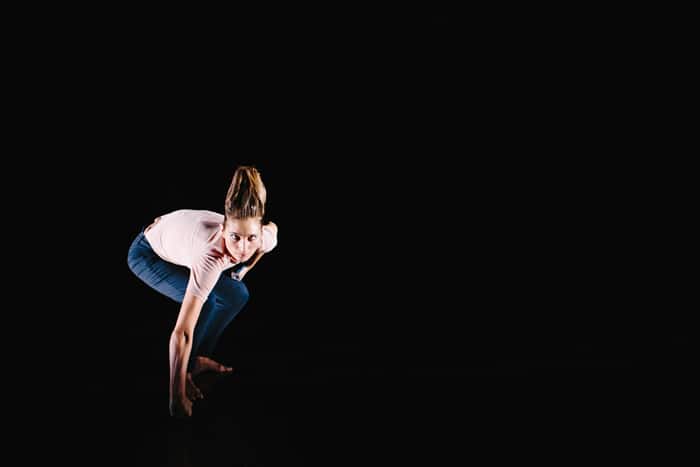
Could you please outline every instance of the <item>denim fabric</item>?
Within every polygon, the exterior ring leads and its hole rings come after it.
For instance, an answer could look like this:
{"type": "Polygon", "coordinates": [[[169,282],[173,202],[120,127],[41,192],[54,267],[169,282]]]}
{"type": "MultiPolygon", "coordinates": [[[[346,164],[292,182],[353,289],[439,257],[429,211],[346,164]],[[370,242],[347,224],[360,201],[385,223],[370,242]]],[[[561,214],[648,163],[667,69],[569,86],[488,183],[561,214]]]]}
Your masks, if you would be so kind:
{"type": "MultiPolygon", "coordinates": [[[[227,274],[222,274],[203,306],[195,327],[193,342],[190,358],[190,366],[195,356],[199,355],[210,356],[214,350],[217,342],[223,331],[243,308],[248,301],[249,295],[247,288],[243,282],[232,278],[227,274]]],[[[144,228],[132,242],[128,252],[128,266],[135,275],[149,286],[162,294],[179,303],[183,301],[189,278],[189,268],[170,263],[162,259],[154,252],[144,234],[144,228]]]]}

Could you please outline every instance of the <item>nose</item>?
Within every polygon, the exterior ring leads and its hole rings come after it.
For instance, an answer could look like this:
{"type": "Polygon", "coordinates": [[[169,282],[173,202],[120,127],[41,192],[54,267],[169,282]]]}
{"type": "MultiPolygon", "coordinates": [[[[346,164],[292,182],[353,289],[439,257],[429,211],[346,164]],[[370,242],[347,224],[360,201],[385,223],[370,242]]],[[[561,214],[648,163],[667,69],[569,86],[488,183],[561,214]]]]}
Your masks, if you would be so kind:
{"type": "Polygon", "coordinates": [[[248,253],[250,248],[250,243],[246,240],[242,240],[241,243],[241,247],[240,249],[242,256],[247,256],[248,253]]]}

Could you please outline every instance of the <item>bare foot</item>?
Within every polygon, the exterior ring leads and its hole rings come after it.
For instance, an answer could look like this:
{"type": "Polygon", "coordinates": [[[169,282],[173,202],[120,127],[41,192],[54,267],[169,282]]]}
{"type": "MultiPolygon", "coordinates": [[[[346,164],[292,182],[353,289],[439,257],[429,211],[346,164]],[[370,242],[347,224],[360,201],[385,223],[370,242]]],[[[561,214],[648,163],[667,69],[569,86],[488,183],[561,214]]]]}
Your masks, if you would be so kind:
{"type": "Polygon", "coordinates": [[[229,373],[233,371],[233,367],[228,367],[217,362],[212,359],[202,356],[196,356],[192,368],[192,376],[195,376],[203,372],[212,371],[218,373],[229,373]]]}
{"type": "Polygon", "coordinates": [[[189,400],[193,401],[204,398],[202,391],[197,387],[192,378],[192,373],[187,373],[186,388],[186,395],[189,400]]]}

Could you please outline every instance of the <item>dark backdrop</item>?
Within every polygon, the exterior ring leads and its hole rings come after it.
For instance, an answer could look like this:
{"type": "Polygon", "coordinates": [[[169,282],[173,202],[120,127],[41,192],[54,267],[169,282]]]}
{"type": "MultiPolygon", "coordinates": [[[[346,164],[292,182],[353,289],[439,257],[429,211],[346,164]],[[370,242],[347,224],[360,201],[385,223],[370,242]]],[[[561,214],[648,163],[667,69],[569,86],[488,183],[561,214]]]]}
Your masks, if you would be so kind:
{"type": "MultiPolygon", "coordinates": [[[[238,371],[202,412],[204,421],[185,440],[220,440],[279,464],[332,456],[361,460],[371,452],[436,455],[462,451],[468,440],[540,449],[525,441],[536,425],[541,435],[577,447],[593,431],[607,428],[606,437],[646,420],[670,394],[684,394],[689,336],[687,316],[674,291],[684,281],[651,246],[675,213],[657,196],[677,169],[664,169],[653,156],[627,150],[623,142],[640,138],[652,152],[664,137],[636,134],[635,87],[608,46],[566,34],[568,25],[537,35],[524,24],[511,28],[492,18],[415,11],[357,22],[354,15],[318,22],[257,21],[232,30],[143,20],[128,28],[100,21],[66,42],[45,44],[46,66],[57,78],[51,90],[39,90],[55,123],[41,136],[57,153],[42,164],[46,178],[44,197],[62,268],[54,270],[52,294],[63,299],[56,325],[46,327],[52,343],[51,361],[74,412],[86,416],[79,435],[100,454],[161,459],[180,445],[167,418],[167,341],[179,308],[132,277],[125,258],[133,236],[156,216],[180,208],[220,210],[235,166],[253,163],[261,172],[268,189],[268,214],[279,226],[279,245],[246,277],[251,301],[224,334],[217,356],[238,371]]],[[[682,198],[686,185],[675,184],[673,193],[682,198]]],[[[48,296],[33,298],[48,306],[48,296]]]]}

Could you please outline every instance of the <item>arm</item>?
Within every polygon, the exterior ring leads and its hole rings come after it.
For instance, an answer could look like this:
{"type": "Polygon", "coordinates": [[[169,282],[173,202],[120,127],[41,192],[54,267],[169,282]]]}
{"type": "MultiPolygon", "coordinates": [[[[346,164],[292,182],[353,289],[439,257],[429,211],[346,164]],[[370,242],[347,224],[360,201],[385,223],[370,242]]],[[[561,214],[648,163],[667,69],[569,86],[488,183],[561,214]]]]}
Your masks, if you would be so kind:
{"type": "Polygon", "coordinates": [[[202,299],[187,292],[182,303],[175,327],[171,334],[169,348],[170,378],[170,409],[171,415],[184,416],[191,416],[192,404],[186,394],[187,368],[191,350],[195,326],[204,302],[202,299]]]}
{"type": "Polygon", "coordinates": [[[251,260],[250,260],[239,269],[236,271],[232,272],[231,277],[237,280],[242,280],[246,273],[250,271],[264,254],[265,252],[259,249],[255,254],[251,260]]]}

